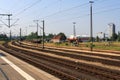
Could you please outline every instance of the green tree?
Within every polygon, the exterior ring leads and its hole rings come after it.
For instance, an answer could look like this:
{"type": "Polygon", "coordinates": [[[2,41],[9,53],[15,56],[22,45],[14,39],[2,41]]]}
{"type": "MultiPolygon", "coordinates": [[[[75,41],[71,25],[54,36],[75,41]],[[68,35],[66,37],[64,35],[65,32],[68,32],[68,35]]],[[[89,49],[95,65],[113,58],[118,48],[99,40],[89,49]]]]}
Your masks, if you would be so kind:
{"type": "Polygon", "coordinates": [[[7,40],[8,38],[6,34],[0,34],[0,40],[7,40]]]}
{"type": "Polygon", "coordinates": [[[65,34],[61,32],[58,34],[57,35],[62,37],[62,40],[66,40],[67,38],[65,34]]]}
{"type": "Polygon", "coordinates": [[[54,34],[49,34],[45,36],[46,41],[48,42],[56,35],[54,34]]]}
{"type": "Polygon", "coordinates": [[[115,33],[113,34],[112,35],[111,40],[114,41],[116,41],[118,37],[119,36],[115,33]]]}
{"type": "Polygon", "coordinates": [[[100,39],[97,35],[96,40],[98,43],[100,40],[100,39]]]}
{"type": "Polygon", "coordinates": [[[54,34],[47,34],[49,35],[45,37],[48,38],[50,39],[54,37],[56,35],[54,34]]]}
{"type": "Polygon", "coordinates": [[[118,32],[118,36],[117,40],[120,41],[120,32],[118,32]]]}
{"type": "Polygon", "coordinates": [[[28,40],[37,39],[38,38],[37,33],[31,32],[31,34],[27,36],[26,40],[27,39],[28,40]]]}

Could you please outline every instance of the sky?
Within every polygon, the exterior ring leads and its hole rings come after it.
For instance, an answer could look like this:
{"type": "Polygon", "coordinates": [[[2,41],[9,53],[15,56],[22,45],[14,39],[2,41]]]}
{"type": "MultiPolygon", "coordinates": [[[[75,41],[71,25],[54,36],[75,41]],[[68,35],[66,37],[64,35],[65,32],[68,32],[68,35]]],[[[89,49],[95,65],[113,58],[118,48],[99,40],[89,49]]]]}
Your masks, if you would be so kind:
{"type": "MultiPolygon", "coordinates": [[[[8,17],[6,16],[0,16],[0,33],[4,33],[9,34],[10,29],[12,31],[12,35],[16,36],[19,35],[20,31],[20,27],[22,30],[22,35],[27,35],[31,33],[32,32],[36,32],[36,22],[33,21],[35,20],[39,20],[39,26],[43,27],[42,26],[42,20],[46,21],[45,22],[45,33],[48,34],[50,33],[57,34],[61,32],[65,33],[67,37],[68,36],[73,34],[73,22],[76,22],[75,26],[77,35],[90,35],[90,14],[89,16],[90,10],[90,5],[89,0],[0,0],[0,14],[12,14],[11,19],[11,28],[9,28],[5,25],[8,25],[8,20],[7,22],[8,17]]],[[[116,32],[117,34],[119,30],[120,32],[120,0],[91,0],[94,1],[93,5],[93,34],[94,36],[98,35],[99,32],[102,32],[107,34],[109,29],[108,28],[108,24],[110,23],[114,23],[116,26],[116,32]]],[[[42,30],[39,27],[39,35],[40,35],[42,30]]]]}

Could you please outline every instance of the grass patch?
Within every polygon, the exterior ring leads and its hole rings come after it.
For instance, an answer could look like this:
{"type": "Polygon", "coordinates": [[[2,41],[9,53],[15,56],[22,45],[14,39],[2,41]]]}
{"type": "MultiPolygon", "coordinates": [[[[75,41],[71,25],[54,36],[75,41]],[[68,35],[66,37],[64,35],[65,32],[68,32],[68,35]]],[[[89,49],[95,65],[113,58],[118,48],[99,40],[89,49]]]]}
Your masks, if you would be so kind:
{"type": "Polygon", "coordinates": [[[112,46],[96,46],[93,48],[97,49],[106,50],[115,50],[120,51],[120,47],[112,46]]]}
{"type": "Polygon", "coordinates": [[[6,42],[4,41],[0,41],[0,45],[6,42]]]}
{"type": "MultiPolygon", "coordinates": [[[[120,51],[120,42],[109,42],[111,43],[107,42],[93,42],[93,49],[104,50],[113,50],[120,51]]],[[[61,47],[74,48],[82,49],[87,48],[89,49],[90,47],[90,42],[85,42],[81,43],[80,42],[78,46],[74,46],[72,43],[68,43],[66,42],[64,43],[46,43],[50,46],[61,47]]]]}

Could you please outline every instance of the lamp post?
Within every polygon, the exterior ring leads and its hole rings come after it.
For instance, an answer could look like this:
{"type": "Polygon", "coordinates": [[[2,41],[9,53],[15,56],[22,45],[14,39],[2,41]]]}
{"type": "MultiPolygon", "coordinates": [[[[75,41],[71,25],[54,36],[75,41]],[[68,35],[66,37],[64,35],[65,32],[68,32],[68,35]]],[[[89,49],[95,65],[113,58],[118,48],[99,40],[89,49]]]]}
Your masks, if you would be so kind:
{"type": "Polygon", "coordinates": [[[37,32],[36,30],[37,36],[37,40],[38,38],[38,24],[39,20],[33,20],[37,25],[37,32]]]}
{"type": "Polygon", "coordinates": [[[92,15],[92,5],[94,2],[93,1],[89,1],[90,5],[90,49],[92,52],[93,48],[93,28],[92,15]]]}
{"type": "Polygon", "coordinates": [[[76,32],[75,27],[76,22],[73,22],[73,32],[74,38],[76,36],[76,32]]]}
{"type": "Polygon", "coordinates": [[[21,44],[21,39],[22,41],[21,32],[22,31],[20,27],[20,46],[21,44]]]}
{"type": "Polygon", "coordinates": [[[45,36],[44,27],[44,20],[42,21],[43,23],[43,35],[42,40],[43,42],[42,49],[44,49],[44,40],[45,36]]]}

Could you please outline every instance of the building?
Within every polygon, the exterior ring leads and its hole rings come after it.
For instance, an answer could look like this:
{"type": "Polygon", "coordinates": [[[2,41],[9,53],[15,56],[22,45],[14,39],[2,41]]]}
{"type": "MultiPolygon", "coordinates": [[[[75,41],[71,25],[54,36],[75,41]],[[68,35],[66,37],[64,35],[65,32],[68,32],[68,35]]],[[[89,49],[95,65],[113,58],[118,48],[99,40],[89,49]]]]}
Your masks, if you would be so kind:
{"type": "Polygon", "coordinates": [[[51,41],[55,43],[64,42],[66,40],[63,36],[59,35],[54,36],[51,40],[51,41]]]}
{"type": "Polygon", "coordinates": [[[80,35],[82,36],[77,36],[78,40],[81,42],[88,42],[90,39],[91,38],[87,35],[80,35]]]}
{"type": "Polygon", "coordinates": [[[74,41],[83,42],[88,42],[89,40],[89,36],[85,35],[80,35],[82,36],[78,35],[75,37],[72,35],[67,39],[69,42],[76,42],[74,41]]]}
{"type": "Polygon", "coordinates": [[[72,43],[77,41],[77,37],[73,35],[70,35],[67,39],[68,42],[72,43]]]}
{"type": "Polygon", "coordinates": [[[114,33],[115,35],[115,24],[114,23],[110,23],[108,24],[109,28],[109,38],[111,38],[114,33]]]}

